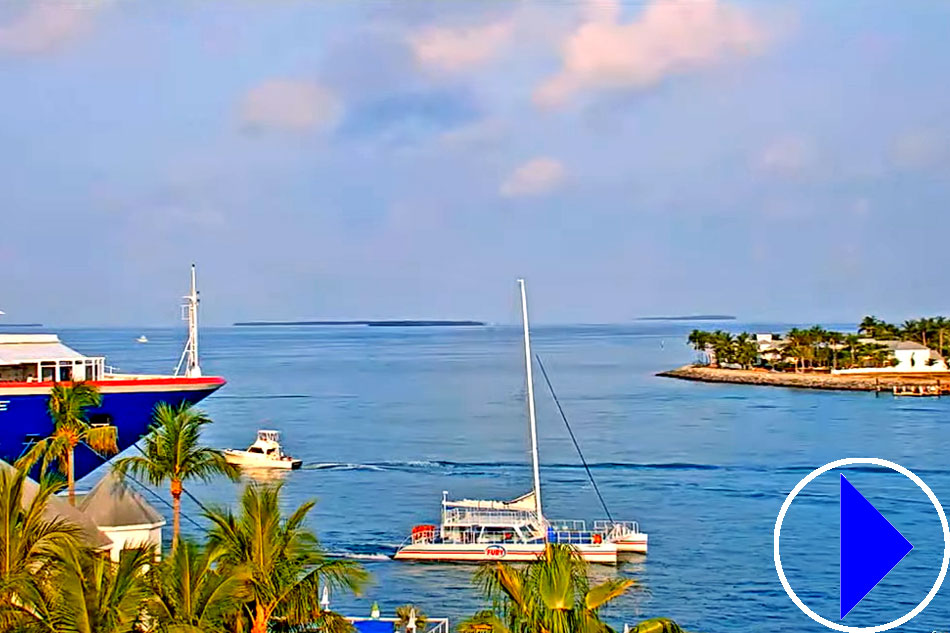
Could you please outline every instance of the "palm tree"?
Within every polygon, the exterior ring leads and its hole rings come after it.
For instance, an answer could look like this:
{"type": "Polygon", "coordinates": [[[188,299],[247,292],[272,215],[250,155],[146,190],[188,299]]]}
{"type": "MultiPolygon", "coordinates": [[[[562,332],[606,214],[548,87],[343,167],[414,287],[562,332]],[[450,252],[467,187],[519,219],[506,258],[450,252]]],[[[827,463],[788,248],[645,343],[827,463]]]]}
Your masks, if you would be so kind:
{"type": "Polygon", "coordinates": [[[221,451],[201,446],[199,442],[202,427],[211,422],[210,418],[186,401],[175,407],[166,403],[159,403],[154,410],[149,434],[145,437],[143,455],[118,459],[113,467],[120,476],[130,473],[141,476],[153,485],[161,485],[168,481],[173,502],[173,532],[172,549],[176,547],[180,532],[180,512],[183,484],[186,480],[198,478],[206,481],[217,475],[225,475],[236,481],[239,477],[239,470],[226,462],[221,451]]]}
{"type": "Polygon", "coordinates": [[[78,547],[79,528],[59,518],[49,519],[45,514],[48,501],[63,485],[46,477],[42,477],[39,484],[31,484],[27,474],[31,465],[18,465],[17,467],[3,466],[0,470],[0,630],[22,630],[35,623],[36,610],[32,607],[38,601],[42,585],[56,570],[66,551],[78,547]],[[32,486],[36,486],[35,491],[27,491],[32,486]]]}
{"type": "Polygon", "coordinates": [[[859,333],[871,338],[876,338],[882,331],[883,321],[873,316],[865,316],[862,320],[858,327],[858,331],[859,333]]]}
{"type": "Polygon", "coordinates": [[[165,626],[168,633],[216,633],[225,629],[225,623],[228,617],[240,609],[246,596],[244,583],[250,578],[246,571],[238,568],[223,569],[217,564],[225,551],[220,548],[203,548],[191,541],[182,540],[177,548],[150,573],[153,596],[150,611],[165,626]]]}
{"type": "Polygon", "coordinates": [[[700,355],[705,364],[709,364],[709,359],[707,349],[710,344],[710,333],[702,330],[694,329],[689,335],[687,341],[700,355]]]}
{"type": "MultiPolygon", "coordinates": [[[[570,545],[548,544],[537,562],[519,569],[502,563],[490,564],[476,572],[475,580],[494,607],[476,616],[483,623],[511,633],[607,633],[612,630],[598,617],[600,608],[627,592],[635,582],[629,579],[610,579],[594,586],[590,585],[587,565],[570,545]]],[[[459,630],[471,630],[474,622],[468,621],[459,630]]]]}
{"type": "Polygon", "coordinates": [[[849,349],[851,361],[850,367],[855,367],[856,361],[855,353],[857,348],[861,345],[861,337],[855,334],[848,334],[844,336],[843,342],[849,349]]]}
{"type": "Polygon", "coordinates": [[[302,504],[288,518],[282,518],[279,503],[281,485],[248,484],[242,495],[239,514],[233,514],[230,509],[213,509],[205,512],[212,525],[208,537],[209,546],[223,548],[220,563],[225,569],[244,569],[248,574],[247,588],[249,597],[244,607],[244,615],[250,621],[250,633],[265,633],[277,621],[287,627],[302,626],[321,620],[325,629],[327,620],[334,621],[339,617],[320,610],[319,605],[321,583],[359,593],[369,577],[355,561],[327,558],[313,533],[302,525],[315,502],[311,501],[302,504]]]}
{"type": "Polygon", "coordinates": [[[110,425],[91,425],[87,418],[87,410],[101,405],[101,396],[95,385],[85,381],[79,381],[71,383],[56,383],[52,387],[48,403],[48,411],[54,425],[54,430],[51,436],[34,444],[29,453],[31,461],[35,461],[37,455],[43,455],[43,471],[55,459],[66,474],[70,504],[75,504],[75,468],[74,451],[77,444],[84,443],[97,452],[111,455],[117,453],[117,427],[110,425]]]}
{"type": "Polygon", "coordinates": [[[832,362],[832,369],[837,370],[837,360],[839,348],[845,337],[840,332],[832,331],[825,331],[824,341],[829,346],[832,362]]]}
{"type": "Polygon", "coordinates": [[[145,572],[154,559],[155,552],[149,547],[125,550],[118,563],[100,553],[77,547],[67,548],[61,572],[54,577],[54,582],[46,584],[42,592],[42,600],[36,607],[38,622],[27,630],[54,633],[127,633],[143,629],[143,623],[148,619],[146,607],[151,595],[145,572]]]}
{"type": "Polygon", "coordinates": [[[413,616],[418,628],[425,630],[425,624],[428,620],[428,616],[417,606],[410,604],[406,604],[396,608],[396,621],[394,625],[397,631],[407,630],[408,625],[413,616]]]}

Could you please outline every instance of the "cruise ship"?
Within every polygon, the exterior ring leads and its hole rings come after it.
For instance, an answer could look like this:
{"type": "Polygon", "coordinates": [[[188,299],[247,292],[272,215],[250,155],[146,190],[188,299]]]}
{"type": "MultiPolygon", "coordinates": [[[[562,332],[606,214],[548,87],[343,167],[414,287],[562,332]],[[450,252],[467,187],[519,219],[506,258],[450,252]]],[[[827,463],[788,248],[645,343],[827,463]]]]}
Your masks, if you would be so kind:
{"type": "MultiPolygon", "coordinates": [[[[90,424],[111,424],[118,428],[118,449],[124,450],[146,434],[154,407],[161,402],[177,405],[183,402],[198,403],[225,384],[222,377],[202,375],[198,358],[198,296],[194,266],[191,267],[191,291],[185,298],[182,317],[188,321],[188,338],[175,373],[170,375],[120,373],[107,366],[105,356],[85,356],[61,342],[57,335],[28,333],[0,334],[0,459],[9,462],[16,460],[34,442],[50,435],[54,428],[48,412],[49,394],[54,383],[85,380],[97,386],[102,397],[102,405],[87,412],[90,424]]],[[[75,474],[78,479],[101,465],[109,456],[98,455],[85,446],[76,448],[75,474]]]]}

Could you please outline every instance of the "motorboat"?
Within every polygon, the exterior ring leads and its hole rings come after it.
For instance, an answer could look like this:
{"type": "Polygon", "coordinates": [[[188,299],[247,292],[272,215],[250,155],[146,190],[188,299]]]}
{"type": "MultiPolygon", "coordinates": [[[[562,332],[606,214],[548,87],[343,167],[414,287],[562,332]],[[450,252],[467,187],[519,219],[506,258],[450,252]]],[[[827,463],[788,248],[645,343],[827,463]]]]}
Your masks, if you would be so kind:
{"type": "Polygon", "coordinates": [[[302,461],[284,454],[280,442],[280,433],[275,430],[258,430],[256,441],[245,450],[231,449],[225,449],[224,454],[225,458],[228,463],[244,468],[265,469],[297,469],[301,467],[302,461]]]}
{"type": "Polygon", "coordinates": [[[447,492],[443,491],[440,525],[424,524],[414,526],[408,538],[393,556],[398,560],[416,560],[470,562],[498,561],[515,562],[532,562],[543,556],[548,543],[570,544],[583,560],[594,563],[617,564],[619,554],[626,552],[646,553],[648,536],[640,531],[637,522],[596,521],[590,530],[584,521],[560,521],[547,519],[542,511],[538,444],[526,295],[524,280],[519,280],[522,310],[528,414],[533,472],[533,490],[511,501],[467,499],[450,500],[447,492]]]}
{"type": "Polygon", "coordinates": [[[140,335],[136,340],[136,342],[141,343],[147,343],[149,342],[148,338],[144,335],[140,335]]]}

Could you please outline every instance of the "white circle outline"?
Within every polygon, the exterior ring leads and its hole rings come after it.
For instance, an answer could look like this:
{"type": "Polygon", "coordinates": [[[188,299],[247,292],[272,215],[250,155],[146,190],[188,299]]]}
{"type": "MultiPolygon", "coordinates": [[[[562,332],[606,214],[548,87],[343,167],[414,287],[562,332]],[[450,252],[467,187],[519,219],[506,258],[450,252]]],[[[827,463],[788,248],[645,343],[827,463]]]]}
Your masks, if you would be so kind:
{"type": "Polygon", "coordinates": [[[930,602],[938,592],[945,578],[950,562],[950,527],[945,513],[939,501],[933,492],[916,474],[896,463],[879,458],[845,458],[831,462],[812,471],[797,484],[788,495],[779,512],[774,529],[774,563],[779,578],[786,592],[795,605],[812,620],[831,629],[848,633],[879,633],[902,625],[918,615],[930,602]],[[808,608],[795,593],[788,582],[781,564],[780,553],[780,531],[787,511],[794,499],[806,485],[825,472],[840,467],[856,464],[870,464],[891,469],[907,477],[923,490],[934,506],[940,519],[944,537],[944,551],[941,569],[933,586],[925,598],[913,609],[900,618],[881,625],[864,627],[842,625],[824,618],[808,608]]]}

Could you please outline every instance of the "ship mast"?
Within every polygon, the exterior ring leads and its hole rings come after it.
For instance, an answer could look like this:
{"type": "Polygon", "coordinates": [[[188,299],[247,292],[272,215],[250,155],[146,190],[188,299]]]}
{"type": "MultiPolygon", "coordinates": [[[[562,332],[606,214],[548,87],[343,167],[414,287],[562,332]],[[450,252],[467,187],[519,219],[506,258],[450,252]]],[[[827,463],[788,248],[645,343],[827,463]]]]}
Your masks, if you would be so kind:
{"type": "Polygon", "coordinates": [[[530,338],[525,283],[523,279],[518,280],[520,288],[524,337],[527,397],[530,428],[536,513],[539,521],[543,521],[540,482],[538,445],[532,367],[532,359],[530,347],[530,338]]]}
{"type": "Polygon", "coordinates": [[[199,301],[196,283],[196,267],[192,263],[191,270],[191,289],[189,294],[184,297],[185,302],[182,306],[182,319],[188,321],[188,338],[175,372],[176,376],[180,374],[183,367],[185,377],[202,377],[198,359],[198,305],[199,301]]]}

